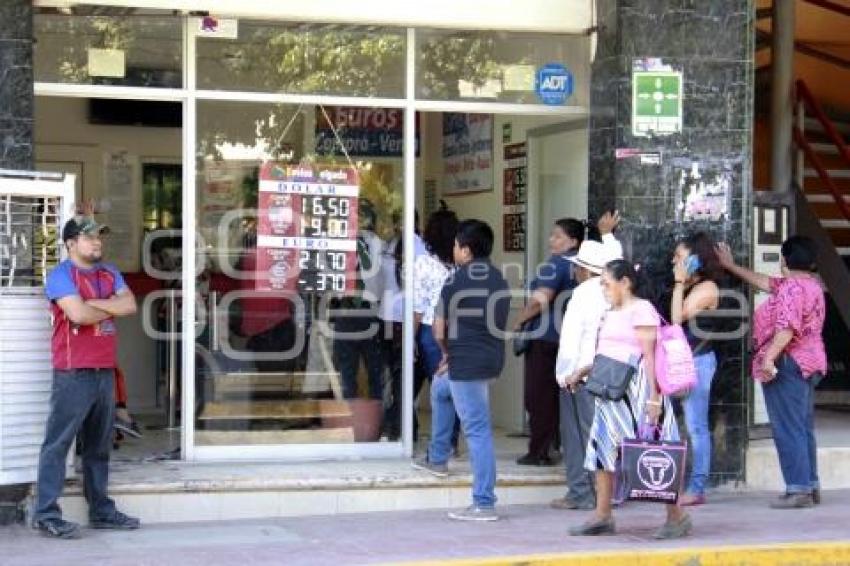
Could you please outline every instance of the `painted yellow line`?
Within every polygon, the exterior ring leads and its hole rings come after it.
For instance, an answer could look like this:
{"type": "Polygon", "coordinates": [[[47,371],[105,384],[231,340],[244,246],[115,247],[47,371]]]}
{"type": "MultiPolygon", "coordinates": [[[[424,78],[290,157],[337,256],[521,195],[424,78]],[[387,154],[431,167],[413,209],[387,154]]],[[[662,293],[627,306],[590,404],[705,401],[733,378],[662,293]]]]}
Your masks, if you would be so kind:
{"type": "Polygon", "coordinates": [[[634,551],[610,551],[532,555],[406,563],[406,566],[621,566],[843,566],[850,565],[850,536],[846,542],[796,543],[768,545],[751,545],[634,551]]]}

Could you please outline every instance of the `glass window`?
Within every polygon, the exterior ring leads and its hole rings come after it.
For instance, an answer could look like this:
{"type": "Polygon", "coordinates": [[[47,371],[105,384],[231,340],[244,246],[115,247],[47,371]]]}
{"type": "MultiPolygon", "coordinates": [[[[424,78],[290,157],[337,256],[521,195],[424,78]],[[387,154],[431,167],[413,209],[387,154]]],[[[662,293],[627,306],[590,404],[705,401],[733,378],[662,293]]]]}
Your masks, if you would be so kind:
{"type": "Polygon", "coordinates": [[[200,445],[376,442],[398,439],[401,426],[401,304],[399,227],[403,198],[402,111],[397,109],[332,107],[198,101],[197,224],[207,245],[202,263],[207,267],[199,279],[210,283],[201,334],[198,339],[196,441],[200,445]]]}
{"type": "Polygon", "coordinates": [[[104,15],[65,15],[39,13],[34,17],[34,33],[36,41],[34,51],[34,79],[41,82],[174,88],[182,88],[182,18],[174,16],[104,15]]]}
{"type": "Polygon", "coordinates": [[[237,39],[199,37],[197,41],[197,84],[199,89],[381,97],[404,97],[405,31],[376,27],[271,23],[239,19],[237,39]]]}
{"type": "Polygon", "coordinates": [[[574,76],[574,94],[565,101],[567,105],[587,105],[589,57],[588,39],[584,36],[476,31],[456,31],[417,29],[416,98],[431,100],[459,100],[538,104],[543,103],[535,91],[535,81],[538,70],[544,66],[552,64],[565,66],[574,76]]]}
{"type": "Polygon", "coordinates": [[[178,164],[144,163],[142,167],[143,191],[143,223],[145,232],[166,229],[180,229],[182,222],[182,166],[178,164]]]}

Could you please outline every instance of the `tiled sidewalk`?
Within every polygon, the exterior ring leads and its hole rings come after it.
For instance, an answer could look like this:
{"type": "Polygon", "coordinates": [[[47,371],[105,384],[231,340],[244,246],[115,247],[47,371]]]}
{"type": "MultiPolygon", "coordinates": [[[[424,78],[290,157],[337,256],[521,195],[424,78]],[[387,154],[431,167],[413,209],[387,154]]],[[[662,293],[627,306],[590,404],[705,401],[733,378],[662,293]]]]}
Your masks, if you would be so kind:
{"type": "Polygon", "coordinates": [[[614,551],[637,553],[668,549],[709,548],[733,545],[774,545],[782,543],[844,542],[850,547],[850,491],[825,492],[822,506],[798,511],[778,511],[767,508],[774,494],[741,492],[714,494],[710,504],[693,510],[694,534],[688,539],[667,543],[652,542],[650,535],[663,518],[664,508],[650,504],[630,504],[617,511],[618,536],[598,538],[572,538],[565,535],[568,527],[584,520],[584,513],[552,510],[543,506],[514,506],[502,508],[503,520],[487,524],[460,524],[447,520],[443,510],[224,522],[161,524],[126,533],[85,531],[85,538],[78,541],[58,541],[43,538],[25,527],[0,529],[0,564],[29,566],[70,564],[151,565],[171,564],[211,566],[222,565],[257,566],[267,564],[303,565],[390,564],[421,561],[435,563],[446,560],[473,559],[557,553],[583,555],[614,551]]]}

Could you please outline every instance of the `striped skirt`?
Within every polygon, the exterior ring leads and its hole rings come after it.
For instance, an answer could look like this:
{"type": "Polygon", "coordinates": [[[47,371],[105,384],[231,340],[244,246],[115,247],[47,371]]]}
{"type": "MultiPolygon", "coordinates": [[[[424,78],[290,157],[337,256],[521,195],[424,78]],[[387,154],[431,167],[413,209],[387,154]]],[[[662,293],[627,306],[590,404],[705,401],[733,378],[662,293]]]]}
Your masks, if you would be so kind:
{"type": "MultiPolygon", "coordinates": [[[[589,437],[584,466],[589,471],[603,470],[611,472],[615,471],[621,443],[624,440],[637,438],[640,425],[644,423],[646,404],[650,397],[650,384],[641,365],[633,378],[624,398],[619,401],[610,401],[596,398],[595,411],[589,437]]],[[[662,397],[662,412],[660,417],[661,429],[661,440],[679,441],[678,427],[669,398],[662,397]]]]}

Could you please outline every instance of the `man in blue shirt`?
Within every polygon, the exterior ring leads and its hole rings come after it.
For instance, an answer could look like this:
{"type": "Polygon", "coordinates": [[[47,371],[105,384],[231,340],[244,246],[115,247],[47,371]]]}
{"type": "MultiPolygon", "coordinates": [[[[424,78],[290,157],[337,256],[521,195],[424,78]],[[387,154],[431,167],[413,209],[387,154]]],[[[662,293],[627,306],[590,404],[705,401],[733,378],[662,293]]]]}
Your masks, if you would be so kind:
{"type": "Polygon", "coordinates": [[[449,513],[451,519],[467,521],[494,521],[498,519],[495,509],[496,466],[489,406],[489,383],[500,375],[504,365],[505,350],[504,337],[510,305],[510,292],[503,275],[489,260],[493,245],[493,230],[485,223],[474,219],[459,223],[453,254],[458,268],[445,284],[436,310],[433,331],[443,353],[443,359],[433,381],[431,392],[432,416],[432,439],[426,456],[412,465],[442,478],[448,475],[447,463],[451,452],[451,439],[456,409],[468,444],[473,477],[472,505],[466,509],[449,513]]]}

